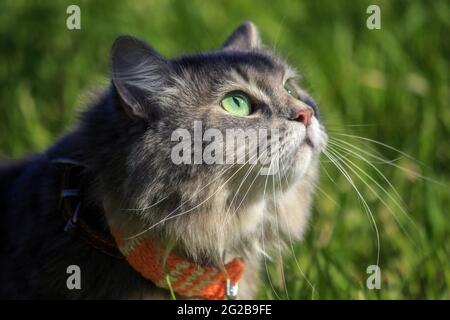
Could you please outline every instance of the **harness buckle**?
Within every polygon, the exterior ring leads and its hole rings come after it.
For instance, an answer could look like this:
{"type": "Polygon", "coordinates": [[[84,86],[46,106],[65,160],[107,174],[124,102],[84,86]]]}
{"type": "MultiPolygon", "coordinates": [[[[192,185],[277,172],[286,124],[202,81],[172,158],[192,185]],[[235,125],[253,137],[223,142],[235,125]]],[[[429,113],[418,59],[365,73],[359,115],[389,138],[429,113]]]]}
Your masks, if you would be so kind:
{"type": "Polygon", "coordinates": [[[234,300],[237,298],[238,292],[238,282],[237,282],[233,284],[229,278],[227,278],[226,285],[226,296],[228,300],[234,300]]]}
{"type": "Polygon", "coordinates": [[[77,225],[80,207],[81,207],[81,202],[77,202],[77,204],[73,214],[67,222],[64,228],[64,231],[69,234],[73,232],[77,225]]]}

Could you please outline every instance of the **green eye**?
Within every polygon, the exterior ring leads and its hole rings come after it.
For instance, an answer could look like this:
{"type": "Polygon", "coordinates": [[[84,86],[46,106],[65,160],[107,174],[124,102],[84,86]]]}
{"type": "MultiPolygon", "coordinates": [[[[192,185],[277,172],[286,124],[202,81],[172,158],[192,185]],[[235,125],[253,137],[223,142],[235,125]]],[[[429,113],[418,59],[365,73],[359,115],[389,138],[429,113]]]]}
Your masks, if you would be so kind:
{"type": "Polygon", "coordinates": [[[288,94],[294,97],[294,98],[298,98],[296,91],[294,86],[288,82],[286,82],[284,86],[284,87],[288,94]]]}
{"type": "Polygon", "coordinates": [[[234,115],[241,116],[247,116],[252,112],[251,107],[249,99],[247,96],[241,93],[232,93],[224,98],[221,102],[222,107],[228,112],[234,115]]]}

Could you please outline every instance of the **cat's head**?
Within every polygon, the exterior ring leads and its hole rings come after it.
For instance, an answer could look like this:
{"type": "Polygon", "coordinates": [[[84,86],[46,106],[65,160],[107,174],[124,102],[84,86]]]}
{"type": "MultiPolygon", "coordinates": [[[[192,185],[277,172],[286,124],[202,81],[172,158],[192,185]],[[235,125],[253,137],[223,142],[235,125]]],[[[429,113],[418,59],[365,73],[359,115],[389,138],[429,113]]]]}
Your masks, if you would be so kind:
{"type": "Polygon", "coordinates": [[[240,209],[256,203],[269,193],[266,189],[275,189],[282,192],[309,176],[315,177],[321,150],[325,147],[327,137],[320,119],[318,107],[308,93],[297,84],[298,73],[282,59],[262,45],[258,31],[252,23],[246,22],[233,33],[219,50],[209,52],[192,54],[170,59],[164,57],[144,42],[129,36],[122,36],[117,39],[112,50],[113,85],[122,109],[129,119],[129,126],[144,124],[145,129],[140,137],[131,141],[126,161],[126,180],[121,187],[123,206],[137,209],[150,224],[158,222],[170,213],[170,218],[162,222],[186,220],[194,215],[187,212],[202,210],[206,212],[232,210],[238,216],[240,209]],[[244,132],[244,141],[228,144],[230,129],[244,132]],[[227,163],[226,156],[232,153],[234,162],[227,163]],[[264,158],[266,162],[249,161],[252,155],[254,160],[264,158]],[[245,163],[239,162],[241,155],[245,156],[245,163]],[[267,157],[263,155],[266,146],[267,157]]]}

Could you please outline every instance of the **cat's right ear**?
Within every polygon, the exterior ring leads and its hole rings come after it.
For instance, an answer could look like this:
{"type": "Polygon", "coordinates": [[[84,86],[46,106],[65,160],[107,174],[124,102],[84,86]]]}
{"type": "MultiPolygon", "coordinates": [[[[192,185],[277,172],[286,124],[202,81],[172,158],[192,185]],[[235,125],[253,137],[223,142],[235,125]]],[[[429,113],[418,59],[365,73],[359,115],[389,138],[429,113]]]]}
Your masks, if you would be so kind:
{"type": "Polygon", "coordinates": [[[223,50],[245,50],[243,51],[249,50],[256,49],[261,47],[261,40],[258,29],[254,23],[250,21],[247,21],[243,23],[231,34],[222,47],[223,50]]]}
{"type": "Polygon", "coordinates": [[[145,103],[151,95],[159,91],[164,84],[168,73],[168,64],[166,60],[150,46],[144,42],[131,36],[121,36],[116,39],[113,45],[111,52],[112,76],[113,83],[120,97],[122,105],[129,116],[134,119],[144,119],[148,117],[145,111],[145,103]]]}

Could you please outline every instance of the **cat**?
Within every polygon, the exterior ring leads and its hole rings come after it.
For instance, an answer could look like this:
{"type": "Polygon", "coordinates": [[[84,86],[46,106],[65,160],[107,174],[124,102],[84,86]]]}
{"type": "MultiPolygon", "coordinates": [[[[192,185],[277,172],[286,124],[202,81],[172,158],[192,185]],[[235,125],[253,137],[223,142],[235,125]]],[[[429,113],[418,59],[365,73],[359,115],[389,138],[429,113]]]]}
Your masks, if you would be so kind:
{"type": "MultiPolygon", "coordinates": [[[[204,270],[203,285],[209,285],[207,273],[222,274],[236,273],[236,283],[225,283],[222,278],[215,288],[227,286],[226,293],[237,295],[238,300],[256,298],[263,258],[283,248],[285,242],[301,238],[307,225],[315,184],[318,177],[319,157],[327,142],[327,135],[316,104],[309,94],[297,84],[298,74],[285,61],[263,45],[257,27],[251,22],[245,22],[236,29],[218,50],[167,59],[146,43],[131,36],[119,36],[111,49],[112,82],[82,115],[78,125],[47,150],[28,158],[0,165],[0,297],[10,299],[170,299],[175,294],[176,298],[223,297],[224,289],[220,289],[221,295],[189,295],[185,283],[155,282],[149,266],[157,268],[171,266],[158,259],[168,259],[179,266],[170,276],[182,275],[195,280],[195,275],[185,270],[204,270]],[[263,165],[233,164],[175,164],[170,158],[176,142],[171,134],[180,128],[192,133],[194,122],[201,122],[204,130],[214,128],[221,132],[231,128],[278,130],[280,143],[278,153],[279,171],[272,175],[257,174],[263,165]],[[70,289],[68,266],[79,267],[79,285],[70,289]],[[132,250],[143,241],[150,244],[144,251],[132,250]],[[139,252],[151,252],[150,259],[141,262],[139,252]]],[[[250,149],[250,145],[244,148],[246,154],[250,149]]]]}

